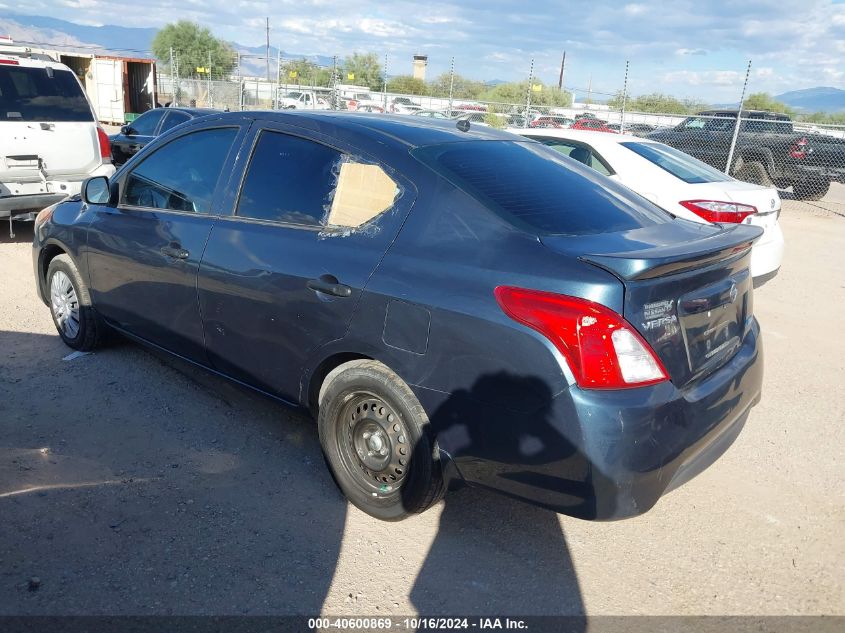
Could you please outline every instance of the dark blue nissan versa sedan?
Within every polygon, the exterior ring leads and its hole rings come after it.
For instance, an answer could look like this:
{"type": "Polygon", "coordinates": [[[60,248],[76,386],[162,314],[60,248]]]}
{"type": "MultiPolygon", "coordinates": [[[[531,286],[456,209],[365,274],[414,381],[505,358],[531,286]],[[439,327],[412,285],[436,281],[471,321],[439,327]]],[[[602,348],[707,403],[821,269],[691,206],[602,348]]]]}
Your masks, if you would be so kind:
{"type": "Polygon", "coordinates": [[[424,510],[462,480],[584,519],[618,519],[644,513],[665,493],[707,467],[733,443],[760,394],[763,366],[759,326],[753,315],[749,252],[761,229],[742,225],[704,225],[675,218],[589,168],[535,142],[494,130],[407,117],[338,113],[227,113],[188,122],[157,138],[111,178],[90,178],[80,196],[46,209],[38,216],[33,256],[37,287],[64,342],[74,349],[93,350],[111,330],[156,347],[314,414],[325,458],[339,487],[355,505],[379,519],[396,520],[424,510]]]}

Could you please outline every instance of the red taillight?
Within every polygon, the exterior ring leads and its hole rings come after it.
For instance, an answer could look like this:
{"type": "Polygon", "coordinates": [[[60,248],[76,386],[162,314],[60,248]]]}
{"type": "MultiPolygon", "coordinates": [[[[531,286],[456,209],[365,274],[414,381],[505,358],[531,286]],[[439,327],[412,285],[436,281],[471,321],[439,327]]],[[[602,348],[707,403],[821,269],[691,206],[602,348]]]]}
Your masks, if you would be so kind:
{"type": "Polygon", "coordinates": [[[109,139],[104,130],[98,126],[97,129],[100,155],[104,162],[110,162],[112,158],[109,139]]]}
{"type": "Polygon", "coordinates": [[[747,216],[758,213],[756,207],[738,203],[707,200],[693,200],[689,201],[681,201],[680,204],[687,209],[709,222],[720,223],[741,223],[747,216]]]}
{"type": "Polygon", "coordinates": [[[13,65],[19,65],[19,61],[18,60],[12,59],[0,58],[0,64],[13,65]]]}
{"type": "Polygon", "coordinates": [[[790,147],[789,153],[792,158],[799,159],[804,159],[807,154],[807,149],[808,141],[806,138],[802,138],[799,140],[790,147]]]}
{"type": "Polygon", "coordinates": [[[618,389],[644,386],[668,380],[667,373],[648,345],[621,315],[600,304],[571,296],[507,286],[500,286],[495,289],[495,297],[502,310],[511,318],[537,331],[550,340],[567,360],[577,383],[581,388],[602,389],[618,389]]]}

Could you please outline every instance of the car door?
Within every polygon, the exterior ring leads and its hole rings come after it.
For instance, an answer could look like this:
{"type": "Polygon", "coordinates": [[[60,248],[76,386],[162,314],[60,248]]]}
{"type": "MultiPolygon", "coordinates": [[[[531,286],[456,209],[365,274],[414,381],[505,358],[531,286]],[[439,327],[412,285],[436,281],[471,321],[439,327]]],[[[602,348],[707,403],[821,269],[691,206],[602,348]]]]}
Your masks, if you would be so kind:
{"type": "Polygon", "coordinates": [[[397,232],[414,199],[412,185],[399,174],[366,158],[364,151],[345,145],[336,139],[269,122],[253,133],[250,152],[243,152],[243,169],[236,170],[236,181],[228,189],[241,195],[231,198],[232,215],[218,219],[209,238],[199,272],[198,289],[208,355],[215,369],[292,402],[298,402],[299,382],[306,359],[319,347],[344,336],[364,287],[397,232]]]}
{"type": "Polygon", "coordinates": [[[205,361],[201,323],[197,307],[196,278],[200,260],[213,222],[221,173],[228,173],[226,167],[235,146],[244,133],[242,124],[221,124],[190,129],[158,146],[121,173],[116,182],[116,205],[90,206],[87,253],[92,299],[101,315],[119,328],[197,362],[205,361]]]}
{"type": "Polygon", "coordinates": [[[159,126],[167,110],[163,108],[156,108],[146,112],[129,124],[122,127],[121,132],[112,138],[111,144],[114,162],[119,165],[124,163],[156,137],[159,126]]]}

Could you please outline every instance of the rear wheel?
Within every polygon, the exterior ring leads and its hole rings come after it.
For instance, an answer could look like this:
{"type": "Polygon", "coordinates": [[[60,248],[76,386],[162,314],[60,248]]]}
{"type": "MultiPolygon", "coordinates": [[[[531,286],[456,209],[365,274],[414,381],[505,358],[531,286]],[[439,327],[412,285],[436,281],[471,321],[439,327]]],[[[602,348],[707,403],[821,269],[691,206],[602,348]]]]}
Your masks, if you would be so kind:
{"type": "Polygon", "coordinates": [[[320,439],[326,461],[338,485],[349,500],[364,512],[382,520],[395,521],[426,510],[443,496],[444,490],[437,448],[431,435],[427,416],[408,385],[382,363],[369,360],[357,360],[341,365],[327,376],[320,391],[318,423],[320,439]]]}
{"type": "Polygon", "coordinates": [[[769,187],[774,185],[763,163],[757,161],[745,162],[743,161],[741,166],[733,173],[733,177],[742,181],[769,187]]]}
{"type": "Polygon", "coordinates": [[[82,351],[90,351],[100,345],[105,328],[92,306],[89,292],[71,258],[64,253],[53,258],[49,265],[46,278],[49,295],[51,315],[57,330],[65,344],[74,349],[82,351]]]}
{"type": "Polygon", "coordinates": [[[809,178],[793,184],[793,189],[796,199],[808,201],[817,201],[822,199],[828,192],[830,185],[830,181],[820,178],[809,178]]]}

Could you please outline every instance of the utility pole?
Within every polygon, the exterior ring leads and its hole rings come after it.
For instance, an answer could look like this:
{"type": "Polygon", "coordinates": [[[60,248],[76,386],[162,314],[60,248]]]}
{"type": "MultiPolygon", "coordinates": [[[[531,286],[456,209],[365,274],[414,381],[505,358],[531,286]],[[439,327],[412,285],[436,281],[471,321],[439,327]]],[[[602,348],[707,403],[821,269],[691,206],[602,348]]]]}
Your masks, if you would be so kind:
{"type": "Polygon", "coordinates": [[[586,103],[587,105],[591,105],[592,101],[591,100],[591,96],[592,88],[591,90],[592,81],[592,77],[591,73],[589,77],[588,88],[588,94],[586,103]]]}
{"type": "Polygon", "coordinates": [[[333,65],[331,82],[332,88],[332,110],[338,110],[337,93],[337,69],[338,59],[337,55],[333,55],[333,65]]]}
{"type": "Polygon", "coordinates": [[[746,74],[738,110],[736,122],[734,128],[725,171],[726,174],[730,175],[730,169],[741,123],[742,114],[742,110],[744,103],[745,95],[749,79],[752,61],[750,59],[748,62],[746,74]]]}
{"type": "Polygon", "coordinates": [[[211,74],[211,51],[209,51],[208,56],[208,68],[206,69],[208,78],[208,99],[209,107],[213,107],[212,83],[211,74]]]}
{"type": "Polygon", "coordinates": [[[558,88],[560,92],[563,88],[564,75],[565,65],[566,51],[564,51],[562,57],[560,69],[558,88]]]}
{"type": "Polygon", "coordinates": [[[266,19],[266,76],[268,83],[270,80],[270,62],[269,53],[270,55],[269,32],[270,29],[269,24],[269,16],[266,19]]]}

